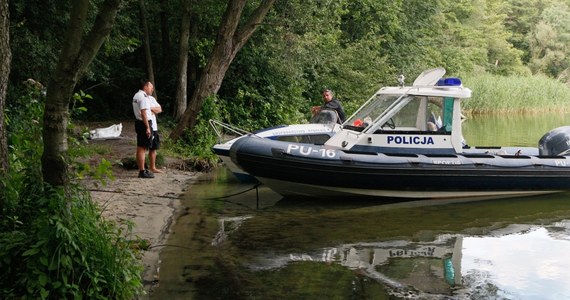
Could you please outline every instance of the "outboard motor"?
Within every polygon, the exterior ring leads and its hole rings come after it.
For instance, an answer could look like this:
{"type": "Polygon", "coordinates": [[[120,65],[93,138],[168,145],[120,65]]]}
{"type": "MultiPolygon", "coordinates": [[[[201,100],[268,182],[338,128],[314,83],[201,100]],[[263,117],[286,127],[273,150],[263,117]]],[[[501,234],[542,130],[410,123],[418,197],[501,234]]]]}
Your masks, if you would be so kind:
{"type": "Polygon", "coordinates": [[[561,156],[570,155],[570,126],[562,126],[554,129],[545,134],[540,140],[538,145],[539,151],[539,155],[544,156],[561,156]]]}

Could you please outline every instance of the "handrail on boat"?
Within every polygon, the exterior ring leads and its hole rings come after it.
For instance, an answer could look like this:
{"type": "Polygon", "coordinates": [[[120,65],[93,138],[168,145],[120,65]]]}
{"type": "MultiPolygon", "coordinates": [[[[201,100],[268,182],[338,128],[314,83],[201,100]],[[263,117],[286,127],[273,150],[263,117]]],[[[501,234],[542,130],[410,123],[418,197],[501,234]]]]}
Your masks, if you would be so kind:
{"type": "Polygon", "coordinates": [[[242,129],[233,125],[222,122],[214,119],[210,119],[209,122],[210,126],[213,128],[216,133],[217,136],[221,139],[223,139],[224,135],[220,127],[226,130],[239,136],[250,134],[252,133],[250,132],[242,129]]]}

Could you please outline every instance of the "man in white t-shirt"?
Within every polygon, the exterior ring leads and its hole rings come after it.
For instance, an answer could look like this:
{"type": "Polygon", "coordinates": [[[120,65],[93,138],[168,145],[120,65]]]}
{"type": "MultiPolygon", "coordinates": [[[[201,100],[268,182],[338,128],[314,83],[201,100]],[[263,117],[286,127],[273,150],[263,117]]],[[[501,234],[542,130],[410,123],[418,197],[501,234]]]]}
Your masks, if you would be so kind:
{"type": "Polygon", "coordinates": [[[161,113],[162,111],[160,104],[156,100],[153,96],[149,95],[150,106],[151,116],[151,125],[152,133],[151,140],[149,146],[149,153],[150,171],[154,173],[163,173],[162,171],[156,168],[156,152],[160,146],[160,140],[158,132],[157,118],[157,114],[161,113]]]}
{"type": "Polygon", "coordinates": [[[137,136],[136,160],[139,171],[138,178],[153,178],[154,174],[145,168],[145,158],[146,150],[149,149],[153,135],[152,124],[152,116],[149,97],[152,93],[154,88],[153,84],[148,80],[143,80],[139,91],[133,96],[133,111],[136,119],[135,122],[135,129],[137,136]]]}

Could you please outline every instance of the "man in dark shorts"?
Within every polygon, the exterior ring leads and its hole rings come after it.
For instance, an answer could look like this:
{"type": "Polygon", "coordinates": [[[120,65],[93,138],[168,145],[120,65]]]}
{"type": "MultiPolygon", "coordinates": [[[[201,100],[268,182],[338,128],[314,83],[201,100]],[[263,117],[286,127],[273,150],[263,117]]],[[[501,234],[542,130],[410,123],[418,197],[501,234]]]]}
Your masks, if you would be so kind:
{"type": "Polygon", "coordinates": [[[149,168],[152,173],[164,173],[156,167],[156,161],[157,151],[160,146],[160,138],[158,132],[157,114],[161,113],[162,111],[161,105],[159,104],[153,96],[149,96],[148,98],[150,102],[151,120],[151,128],[152,132],[151,141],[149,145],[149,158],[150,168],[149,168]]]}
{"type": "Polygon", "coordinates": [[[135,122],[135,129],[137,136],[136,160],[139,171],[138,178],[154,178],[154,174],[145,168],[145,159],[146,151],[151,146],[153,135],[151,116],[150,100],[148,96],[152,95],[154,87],[150,81],[145,79],[146,80],[141,81],[141,86],[139,91],[133,96],[133,111],[136,119],[135,122]]]}

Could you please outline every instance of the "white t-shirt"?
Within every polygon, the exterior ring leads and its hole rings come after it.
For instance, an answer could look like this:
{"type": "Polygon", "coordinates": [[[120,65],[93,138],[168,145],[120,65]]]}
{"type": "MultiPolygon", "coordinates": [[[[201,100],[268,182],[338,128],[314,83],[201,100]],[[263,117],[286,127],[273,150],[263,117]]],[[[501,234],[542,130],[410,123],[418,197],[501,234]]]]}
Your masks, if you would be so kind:
{"type": "MultiPolygon", "coordinates": [[[[156,114],[152,113],[152,110],[150,119],[152,120],[152,130],[154,131],[158,131],[157,120],[156,114]]],[[[148,97],[150,105],[150,108],[160,106],[154,97],[150,95],[148,97]]]]}
{"type": "Polygon", "coordinates": [[[134,95],[133,100],[133,111],[136,119],[142,121],[143,119],[141,113],[141,109],[146,109],[147,116],[147,120],[151,120],[152,113],[151,113],[150,109],[150,105],[149,96],[142,90],[140,90],[134,95]]]}

